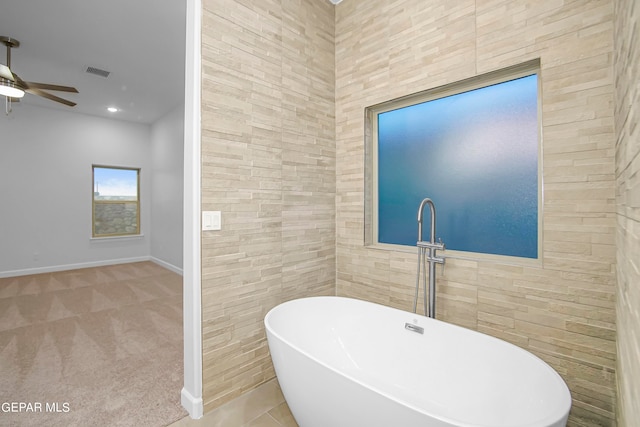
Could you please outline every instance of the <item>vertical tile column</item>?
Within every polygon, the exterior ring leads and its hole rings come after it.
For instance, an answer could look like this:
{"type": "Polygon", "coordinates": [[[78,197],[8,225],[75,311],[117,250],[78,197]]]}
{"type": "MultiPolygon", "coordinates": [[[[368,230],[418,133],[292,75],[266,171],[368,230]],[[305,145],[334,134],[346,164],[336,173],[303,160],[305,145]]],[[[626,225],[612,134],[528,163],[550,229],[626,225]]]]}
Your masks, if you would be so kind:
{"type": "Polygon", "coordinates": [[[617,231],[617,343],[618,419],[620,427],[631,427],[637,423],[640,412],[640,129],[638,125],[640,119],[640,54],[638,42],[640,35],[640,5],[634,0],[615,1],[615,68],[616,90],[615,94],[616,126],[617,231]]]}
{"type": "Polygon", "coordinates": [[[319,1],[281,1],[205,0],[203,5],[202,64],[202,208],[222,211],[222,230],[202,233],[203,394],[206,412],[272,378],[274,374],[266,342],[263,319],[268,310],[287,299],[335,292],[334,208],[335,180],[333,58],[333,5],[319,1]]]}

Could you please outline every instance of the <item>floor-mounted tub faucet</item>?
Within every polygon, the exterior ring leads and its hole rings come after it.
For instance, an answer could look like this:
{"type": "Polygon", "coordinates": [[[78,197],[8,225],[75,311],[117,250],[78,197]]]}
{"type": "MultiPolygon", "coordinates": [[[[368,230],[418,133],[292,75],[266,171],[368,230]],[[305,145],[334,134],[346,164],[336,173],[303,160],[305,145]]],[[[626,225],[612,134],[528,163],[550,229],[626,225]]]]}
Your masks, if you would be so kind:
{"type": "Polygon", "coordinates": [[[435,251],[446,249],[440,238],[436,244],[435,238],[436,234],[436,213],[434,204],[430,198],[424,198],[420,204],[417,217],[418,225],[418,238],[417,242],[418,252],[418,262],[414,303],[414,313],[417,313],[417,302],[420,284],[420,273],[422,268],[423,277],[424,311],[425,315],[431,318],[435,318],[435,305],[436,297],[435,274],[435,264],[444,264],[444,257],[438,257],[435,251]],[[428,203],[431,215],[430,233],[430,237],[429,241],[422,240],[423,214],[424,208],[428,203]],[[429,263],[429,302],[427,306],[426,271],[426,263],[429,263]]]}

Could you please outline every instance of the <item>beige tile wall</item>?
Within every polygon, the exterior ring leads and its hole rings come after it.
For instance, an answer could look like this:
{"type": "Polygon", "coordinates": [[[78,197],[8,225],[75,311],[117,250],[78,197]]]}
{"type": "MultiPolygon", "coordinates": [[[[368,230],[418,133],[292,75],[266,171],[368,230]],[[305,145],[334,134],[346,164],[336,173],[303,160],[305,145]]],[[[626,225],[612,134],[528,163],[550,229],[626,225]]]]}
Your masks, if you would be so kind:
{"type": "MultiPolygon", "coordinates": [[[[364,178],[363,111],[366,106],[537,58],[541,60],[544,203],[542,266],[518,266],[479,261],[448,260],[443,276],[438,277],[439,318],[500,337],[526,348],[550,363],[568,382],[574,401],[569,425],[614,426],[616,349],[615,338],[615,232],[616,228],[613,99],[613,1],[521,0],[344,0],[336,6],[336,11],[337,293],[410,310],[416,267],[415,254],[364,247],[364,178]]],[[[638,246],[637,199],[634,227],[629,230],[629,244],[638,246]]],[[[638,313],[638,306],[628,312],[638,313]]]]}
{"type": "Polygon", "coordinates": [[[330,3],[316,0],[204,0],[202,40],[202,194],[203,210],[222,210],[222,230],[202,234],[203,385],[204,410],[208,411],[274,377],[262,321],[268,309],[293,297],[335,293],[335,118],[334,85],[334,8],[330,3]]]}
{"type": "Polygon", "coordinates": [[[619,425],[623,427],[629,427],[637,425],[640,418],[640,129],[637,125],[640,121],[640,4],[634,0],[621,0],[615,2],[615,68],[616,90],[615,95],[617,144],[616,149],[617,206],[617,277],[618,283],[617,306],[617,332],[618,354],[617,376],[618,382],[618,403],[619,425]]]}

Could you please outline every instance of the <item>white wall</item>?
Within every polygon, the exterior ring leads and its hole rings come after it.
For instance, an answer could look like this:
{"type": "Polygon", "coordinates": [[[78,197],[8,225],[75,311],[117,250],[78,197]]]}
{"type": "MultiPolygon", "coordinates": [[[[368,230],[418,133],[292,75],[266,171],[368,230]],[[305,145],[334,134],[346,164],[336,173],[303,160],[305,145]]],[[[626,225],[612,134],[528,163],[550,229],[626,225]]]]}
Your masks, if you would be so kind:
{"type": "Polygon", "coordinates": [[[153,231],[150,242],[151,255],[155,261],[160,263],[175,271],[182,272],[183,264],[183,196],[184,107],[181,105],[170,112],[151,126],[151,165],[152,171],[151,194],[151,227],[153,231]]]}
{"type": "Polygon", "coordinates": [[[101,118],[23,104],[15,107],[10,116],[0,116],[0,277],[111,263],[124,260],[148,259],[150,254],[150,227],[151,161],[150,156],[151,126],[101,118]],[[92,164],[134,167],[141,167],[141,227],[144,237],[106,240],[91,240],[92,164]]]}

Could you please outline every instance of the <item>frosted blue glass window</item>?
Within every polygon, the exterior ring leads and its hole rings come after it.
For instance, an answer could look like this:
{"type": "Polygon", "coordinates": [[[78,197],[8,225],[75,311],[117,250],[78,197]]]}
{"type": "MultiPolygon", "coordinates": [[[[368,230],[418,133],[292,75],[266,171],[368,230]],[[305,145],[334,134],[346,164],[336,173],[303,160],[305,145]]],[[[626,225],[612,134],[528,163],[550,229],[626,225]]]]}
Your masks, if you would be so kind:
{"type": "MultiPolygon", "coordinates": [[[[415,246],[417,238],[417,210],[421,200],[427,196],[433,200],[437,209],[437,237],[442,239],[450,250],[530,258],[538,258],[539,197],[538,184],[539,123],[538,118],[538,75],[533,74],[492,85],[376,114],[377,136],[377,234],[379,243],[415,246]]],[[[425,225],[429,220],[428,208],[425,212],[425,225]]],[[[425,233],[430,233],[426,224],[425,233]]]]}

